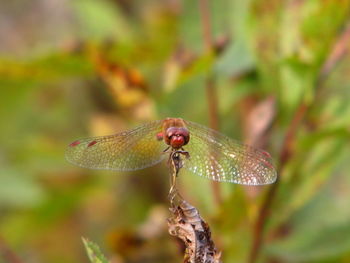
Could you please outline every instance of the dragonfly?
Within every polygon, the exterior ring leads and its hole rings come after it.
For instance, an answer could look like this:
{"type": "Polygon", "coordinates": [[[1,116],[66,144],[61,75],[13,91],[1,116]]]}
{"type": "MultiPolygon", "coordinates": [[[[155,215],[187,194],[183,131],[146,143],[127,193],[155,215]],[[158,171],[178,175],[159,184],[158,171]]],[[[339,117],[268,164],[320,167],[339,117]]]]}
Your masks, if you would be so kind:
{"type": "Polygon", "coordinates": [[[266,152],[236,141],[214,130],[196,123],[178,118],[165,118],[167,119],[150,122],[133,129],[112,135],[79,139],[69,144],[66,150],[66,159],[74,165],[92,169],[103,169],[121,171],[132,171],[152,166],[166,159],[180,160],[178,169],[183,168],[197,175],[219,182],[228,182],[245,185],[262,185],[274,183],[277,177],[277,172],[273,165],[271,156],[266,152]]]}

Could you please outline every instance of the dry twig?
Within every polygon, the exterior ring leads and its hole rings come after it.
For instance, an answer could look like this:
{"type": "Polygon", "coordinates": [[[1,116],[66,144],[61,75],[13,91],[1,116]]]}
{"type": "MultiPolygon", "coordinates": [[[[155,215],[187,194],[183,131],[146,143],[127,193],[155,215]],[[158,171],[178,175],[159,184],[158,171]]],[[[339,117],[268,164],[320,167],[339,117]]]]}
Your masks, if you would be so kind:
{"type": "Polygon", "coordinates": [[[168,220],[169,233],[181,239],[184,243],[186,247],[184,262],[187,263],[219,263],[221,254],[217,250],[213,241],[211,238],[211,233],[208,225],[201,217],[197,209],[184,200],[177,206],[170,209],[172,216],[168,220]]]}
{"type": "Polygon", "coordinates": [[[168,226],[170,234],[177,237],[183,241],[186,247],[184,261],[186,263],[221,263],[220,259],[221,253],[217,251],[214,243],[211,237],[209,226],[201,217],[197,209],[186,201],[179,193],[176,187],[176,179],[179,172],[182,167],[182,153],[176,152],[171,153],[169,159],[171,182],[171,186],[169,194],[169,198],[171,206],[169,211],[173,214],[168,219],[168,226]]]}

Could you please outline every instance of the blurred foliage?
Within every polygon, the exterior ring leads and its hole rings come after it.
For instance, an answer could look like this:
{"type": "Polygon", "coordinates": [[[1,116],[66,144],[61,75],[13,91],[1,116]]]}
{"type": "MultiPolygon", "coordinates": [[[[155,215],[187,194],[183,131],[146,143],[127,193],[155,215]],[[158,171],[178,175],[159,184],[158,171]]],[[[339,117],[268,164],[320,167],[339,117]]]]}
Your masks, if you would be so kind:
{"type": "MultiPolygon", "coordinates": [[[[303,104],[307,109],[305,117],[296,131],[290,158],[281,171],[279,188],[268,220],[266,242],[259,262],[350,262],[350,181],[349,177],[350,133],[350,72],[349,40],[341,35],[349,29],[350,2],[345,0],[282,0],[210,1],[210,8],[216,52],[205,49],[197,1],[159,0],[132,1],[120,0],[37,0],[29,1],[13,0],[0,3],[0,213],[0,237],[24,262],[87,262],[81,235],[96,240],[111,262],[180,262],[183,247],[169,236],[166,229],[168,179],[166,165],[162,165],[131,173],[86,170],[71,166],[64,160],[64,150],[67,144],[81,136],[106,135],[127,129],[147,121],[172,116],[208,124],[208,111],[205,83],[207,74],[214,74],[219,100],[220,130],[229,136],[246,142],[257,141],[256,146],[269,150],[278,167],[284,138],[293,117],[303,104]],[[257,115],[257,121],[249,122],[252,113],[263,101],[274,100],[266,110],[273,120],[266,129],[264,136],[249,138],[247,131],[255,130],[263,116],[257,115]]],[[[223,252],[223,262],[246,262],[252,241],[254,223],[269,185],[259,188],[220,184],[223,204],[215,204],[209,181],[183,172],[180,177],[180,190],[187,199],[196,206],[211,227],[216,244],[223,252]]],[[[96,251],[96,245],[85,242],[88,251],[96,251]]]]}

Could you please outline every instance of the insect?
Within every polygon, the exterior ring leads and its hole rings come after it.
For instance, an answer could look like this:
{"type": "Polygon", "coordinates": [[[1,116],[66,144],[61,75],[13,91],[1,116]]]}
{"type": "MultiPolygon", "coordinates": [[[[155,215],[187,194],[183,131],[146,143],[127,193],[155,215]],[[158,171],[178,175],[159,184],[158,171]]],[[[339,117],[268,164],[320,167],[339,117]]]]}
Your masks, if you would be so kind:
{"type": "Polygon", "coordinates": [[[95,137],[76,140],[67,147],[66,157],[69,162],[82,167],[94,169],[105,169],[123,171],[130,171],[145,168],[156,164],[167,158],[173,157],[178,160],[179,167],[215,181],[236,183],[246,185],[260,185],[274,183],[278,174],[272,164],[271,156],[267,152],[239,143],[216,131],[196,123],[177,118],[167,118],[165,119],[148,123],[134,129],[108,136],[95,137]]]}

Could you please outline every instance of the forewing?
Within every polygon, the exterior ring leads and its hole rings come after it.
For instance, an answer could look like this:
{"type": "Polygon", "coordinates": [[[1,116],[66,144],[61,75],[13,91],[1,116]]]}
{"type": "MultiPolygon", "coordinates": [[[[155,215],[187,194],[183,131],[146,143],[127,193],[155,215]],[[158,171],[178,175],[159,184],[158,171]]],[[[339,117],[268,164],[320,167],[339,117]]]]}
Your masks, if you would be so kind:
{"type": "Polygon", "coordinates": [[[151,166],[159,162],[165,158],[163,151],[166,147],[166,146],[163,140],[157,140],[157,134],[162,130],[162,121],[156,121],[144,125],[129,131],[119,133],[114,135],[88,138],[78,140],[70,144],[67,148],[66,153],[66,157],[69,162],[82,167],[96,169],[106,169],[124,171],[128,171],[140,169],[151,166]]]}
{"type": "Polygon", "coordinates": [[[258,185],[269,184],[275,182],[277,175],[276,171],[272,165],[272,160],[268,153],[237,142],[231,139],[226,136],[206,127],[186,120],[186,124],[190,132],[190,142],[183,148],[189,152],[190,157],[188,159],[184,158],[183,163],[185,168],[196,174],[216,181],[231,182],[246,185],[258,185]]]}

